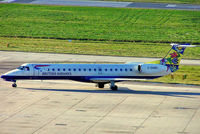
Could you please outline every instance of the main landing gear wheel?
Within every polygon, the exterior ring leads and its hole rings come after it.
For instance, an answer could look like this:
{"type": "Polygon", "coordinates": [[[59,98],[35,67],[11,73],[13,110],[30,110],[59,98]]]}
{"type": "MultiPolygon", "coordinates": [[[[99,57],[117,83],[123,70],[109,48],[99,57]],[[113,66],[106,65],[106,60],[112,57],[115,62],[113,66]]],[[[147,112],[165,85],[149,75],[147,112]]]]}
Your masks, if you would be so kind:
{"type": "Polygon", "coordinates": [[[116,85],[114,86],[109,87],[112,89],[110,90],[117,91],[118,89],[118,87],[116,85]]]}
{"type": "Polygon", "coordinates": [[[12,87],[16,88],[18,86],[16,85],[18,84],[14,83],[13,82],[12,87]]]}
{"type": "Polygon", "coordinates": [[[117,91],[118,89],[118,87],[116,86],[114,81],[111,81],[110,84],[110,89],[114,91],[117,91]]]}
{"type": "Polygon", "coordinates": [[[104,88],[104,83],[97,83],[98,88],[104,88]]]}

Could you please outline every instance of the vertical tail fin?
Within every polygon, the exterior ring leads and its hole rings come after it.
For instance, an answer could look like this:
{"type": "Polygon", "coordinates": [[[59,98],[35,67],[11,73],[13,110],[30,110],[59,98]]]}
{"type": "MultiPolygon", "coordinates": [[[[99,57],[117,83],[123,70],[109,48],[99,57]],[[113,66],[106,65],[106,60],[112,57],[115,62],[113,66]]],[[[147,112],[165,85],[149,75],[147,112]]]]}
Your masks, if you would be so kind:
{"type": "Polygon", "coordinates": [[[179,66],[181,59],[186,47],[189,47],[190,44],[180,44],[182,45],[176,44],[172,44],[171,43],[172,47],[164,58],[160,60],[160,64],[163,65],[167,66],[171,71],[172,72],[174,72],[178,70],[179,68],[179,66]]]}
{"type": "Polygon", "coordinates": [[[167,66],[168,70],[167,68],[168,71],[170,69],[171,72],[174,72],[178,70],[179,69],[179,65],[184,52],[187,46],[188,47],[195,47],[195,45],[190,45],[189,43],[185,44],[173,44],[172,42],[171,46],[172,44],[172,47],[169,51],[165,57],[160,60],[151,62],[147,62],[146,64],[160,64],[166,66],[167,66]]]}

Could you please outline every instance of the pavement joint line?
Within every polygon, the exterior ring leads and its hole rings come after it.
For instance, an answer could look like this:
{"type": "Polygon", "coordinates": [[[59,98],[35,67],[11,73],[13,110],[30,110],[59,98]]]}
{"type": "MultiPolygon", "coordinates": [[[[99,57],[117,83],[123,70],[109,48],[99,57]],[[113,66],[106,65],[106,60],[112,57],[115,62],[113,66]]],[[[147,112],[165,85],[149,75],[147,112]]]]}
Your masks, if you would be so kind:
{"type": "Polygon", "coordinates": [[[68,110],[65,110],[59,114],[49,121],[43,125],[33,132],[31,133],[33,134],[40,130],[50,123],[55,120],[60,116],[74,107],[82,102],[89,97],[90,97],[90,94],[88,95],[73,105],[70,107],[66,109],[68,110]]]}
{"type": "Polygon", "coordinates": [[[137,132],[144,124],[151,116],[152,118],[152,114],[162,105],[160,104],[164,104],[163,103],[167,98],[167,96],[164,97],[164,98],[155,108],[149,115],[145,120],[144,118],[144,120],[136,129],[134,133],[134,134],[138,133],[137,132]]]}
{"type": "Polygon", "coordinates": [[[185,131],[195,116],[197,112],[200,108],[200,104],[198,107],[194,112],[192,116],[188,122],[185,127],[182,131],[181,133],[188,133],[186,132],[185,131]]]}
{"type": "Polygon", "coordinates": [[[99,119],[92,125],[88,128],[87,128],[85,132],[83,132],[83,134],[87,134],[87,132],[97,124],[102,120],[108,115],[117,107],[129,97],[130,96],[125,96],[127,97],[123,97],[123,99],[112,108],[99,119]]]}
{"type": "Polygon", "coordinates": [[[4,122],[5,121],[10,118],[11,118],[17,114],[21,112],[31,106],[35,104],[48,97],[53,93],[51,93],[46,96],[34,102],[27,106],[22,107],[22,109],[18,111],[6,118],[0,121],[0,123],[4,122]]]}
{"type": "MultiPolygon", "coordinates": [[[[5,96],[9,97],[9,95],[11,95],[17,91],[15,90],[13,91],[12,91],[5,96]]],[[[4,100],[3,99],[3,101],[4,101],[4,100]]],[[[1,102],[2,102],[2,101],[1,100],[1,102]]]]}

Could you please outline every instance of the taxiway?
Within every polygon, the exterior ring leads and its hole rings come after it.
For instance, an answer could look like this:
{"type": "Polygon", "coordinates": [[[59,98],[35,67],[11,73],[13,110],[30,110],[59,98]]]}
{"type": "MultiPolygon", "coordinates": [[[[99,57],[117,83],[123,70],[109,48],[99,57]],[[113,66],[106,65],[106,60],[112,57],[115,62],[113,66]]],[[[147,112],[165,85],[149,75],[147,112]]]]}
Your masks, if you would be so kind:
{"type": "Polygon", "coordinates": [[[111,7],[128,8],[138,8],[155,9],[165,9],[182,10],[200,10],[200,5],[188,4],[179,4],[161,3],[153,3],[135,2],[121,2],[111,1],[85,0],[47,0],[49,1],[45,0],[5,0],[2,2],[11,3],[21,3],[32,4],[49,5],[61,5],[78,6],[85,6],[102,7],[111,7]]]}
{"type": "MultiPolygon", "coordinates": [[[[58,134],[102,134],[120,134],[118,133],[135,134],[167,134],[171,133],[186,134],[198,134],[200,129],[200,87],[196,86],[167,85],[163,84],[155,84],[131,82],[127,83],[119,83],[119,91],[111,91],[107,85],[104,90],[94,87],[94,84],[88,83],[83,83],[71,81],[18,81],[18,88],[12,88],[11,83],[1,80],[0,81],[0,134],[58,134]]],[[[18,58],[15,54],[15,58],[9,55],[0,56],[0,74],[4,73],[22,64],[22,57],[18,58]]],[[[44,60],[37,53],[34,57],[32,54],[30,59],[26,58],[26,62],[35,61],[40,62],[44,60]]],[[[58,58],[56,54],[50,59],[53,61],[58,58]]]]}

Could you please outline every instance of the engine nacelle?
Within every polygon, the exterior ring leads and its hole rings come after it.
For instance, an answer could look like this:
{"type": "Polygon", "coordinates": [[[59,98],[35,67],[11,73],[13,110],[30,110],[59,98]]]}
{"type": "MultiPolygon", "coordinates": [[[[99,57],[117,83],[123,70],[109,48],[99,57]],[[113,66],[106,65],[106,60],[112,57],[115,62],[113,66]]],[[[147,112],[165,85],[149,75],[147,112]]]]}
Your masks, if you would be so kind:
{"type": "Polygon", "coordinates": [[[168,72],[167,66],[162,65],[158,64],[139,64],[137,67],[137,71],[141,73],[148,74],[154,74],[161,73],[166,72],[164,73],[168,72]]]}

